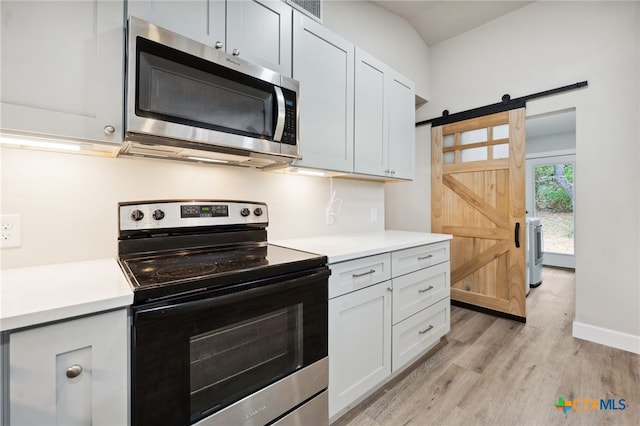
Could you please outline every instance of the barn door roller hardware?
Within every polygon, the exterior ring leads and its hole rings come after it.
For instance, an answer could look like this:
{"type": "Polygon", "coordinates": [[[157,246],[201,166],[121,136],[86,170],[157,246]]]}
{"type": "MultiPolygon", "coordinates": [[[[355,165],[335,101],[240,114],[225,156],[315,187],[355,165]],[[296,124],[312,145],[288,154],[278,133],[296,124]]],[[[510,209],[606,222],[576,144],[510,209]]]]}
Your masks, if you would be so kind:
{"type": "Polygon", "coordinates": [[[416,123],[416,127],[430,124],[433,126],[437,126],[479,117],[523,107],[525,106],[527,101],[530,100],[576,89],[588,86],[588,81],[583,81],[572,84],[512,99],[509,94],[503,95],[501,102],[480,107],[453,114],[450,114],[448,110],[444,110],[441,117],[434,118],[422,121],[416,123]]]}

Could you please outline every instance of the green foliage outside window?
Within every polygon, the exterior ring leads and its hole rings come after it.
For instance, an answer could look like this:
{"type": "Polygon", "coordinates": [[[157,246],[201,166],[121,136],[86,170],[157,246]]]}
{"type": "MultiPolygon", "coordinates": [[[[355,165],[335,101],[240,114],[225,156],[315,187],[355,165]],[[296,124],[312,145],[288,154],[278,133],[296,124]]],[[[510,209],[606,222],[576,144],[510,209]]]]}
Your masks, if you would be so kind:
{"type": "Polygon", "coordinates": [[[535,199],[537,209],[555,212],[569,212],[573,211],[573,163],[567,163],[555,166],[553,165],[535,167],[535,186],[536,190],[535,199]]]}

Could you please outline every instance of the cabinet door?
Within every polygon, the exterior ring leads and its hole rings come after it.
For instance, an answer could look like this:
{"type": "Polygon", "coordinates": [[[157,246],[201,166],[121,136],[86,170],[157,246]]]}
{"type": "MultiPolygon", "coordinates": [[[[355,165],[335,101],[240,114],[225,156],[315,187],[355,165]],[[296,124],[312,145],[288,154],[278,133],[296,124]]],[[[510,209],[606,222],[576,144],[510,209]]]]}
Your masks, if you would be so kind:
{"type": "Polygon", "coordinates": [[[128,421],[128,390],[127,313],[125,309],[13,333],[9,337],[9,408],[10,424],[29,425],[126,425],[128,421]]]}
{"type": "Polygon", "coordinates": [[[354,66],[354,46],[331,32],[318,23],[294,10],[293,78],[300,80],[300,127],[299,132],[301,159],[293,164],[338,171],[350,172],[353,170],[353,96],[354,66]]]}
{"type": "Polygon", "coordinates": [[[351,404],[389,376],[391,369],[391,303],[390,282],[388,281],[329,300],[329,416],[332,417],[351,404]]]}
{"type": "Polygon", "coordinates": [[[226,49],[227,53],[237,52],[241,58],[273,70],[291,78],[292,48],[292,8],[280,1],[250,0],[227,0],[227,44],[226,49]]]}
{"type": "Polygon", "coordinates": [[[123,84],[124,60],[123,1],[91,1],[78,2],[22,1],[4,1],[0,3],[2,19],[1,34],[2,43],[1,58],[2,67],[1,80],[1,127],[6,130],[107,142],[121,142],[123,137],[123,84]],[[108,126],[112,126],[116,132],[110,132],[108,126]]]}
{"type": "Polygon", "coordinates": [[[387,171],[388,133],[388,101],[385,95],[385,64],[357,48],[355,54],[355,81],[354,144],[354,172],[380,176],[385,176],[387,171]]]}
{"type": "Polygon", "coordinates": [[[390,70],[389,79],[389,147],[388,151],[389,161],[388,166],[392,177],[400,179],[413,179],[415,175],[415,87],[412,81],[390,70]]]}
{"type": "Polygon", "coordinates": [[[215,46],[217,42],[225,44],[225,29],[226,9],[225,0],[128,0],[128,15],[136,17],[210,46],[215,46]]]}

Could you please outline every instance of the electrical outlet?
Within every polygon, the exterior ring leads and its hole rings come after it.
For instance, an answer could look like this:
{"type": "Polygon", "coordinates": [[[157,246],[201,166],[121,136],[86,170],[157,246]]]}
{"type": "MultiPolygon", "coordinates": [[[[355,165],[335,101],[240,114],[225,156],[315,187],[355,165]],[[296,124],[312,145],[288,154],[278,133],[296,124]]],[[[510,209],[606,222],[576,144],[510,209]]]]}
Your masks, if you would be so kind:
{"type": "Polygon", "coordinates": [[[21,247],[21,217],[19,214],[1,215],[0,236],[0,247],[2,248],[21,247]]]}
{"type": "Polygon", "coordinates": [[[333,209],[329,207],[327,207],[326,210],[326,224],[329,225],[334,225],[335,223],[335,213],[333,209]]]}
{"type": "Polygon", "coordinates": [[[371,210],[371,220],[372,222],[376,222],[378,218],[378,212],[376,207],[372,207],[371,210]]]}

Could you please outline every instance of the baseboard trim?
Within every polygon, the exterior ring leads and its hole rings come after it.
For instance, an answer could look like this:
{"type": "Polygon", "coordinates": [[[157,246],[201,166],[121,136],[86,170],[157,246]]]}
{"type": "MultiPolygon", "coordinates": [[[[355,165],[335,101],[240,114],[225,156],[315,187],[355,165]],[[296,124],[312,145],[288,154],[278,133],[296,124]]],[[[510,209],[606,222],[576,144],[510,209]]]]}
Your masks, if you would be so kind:
{"type": "Polygon", "coordinates": [[[620,332],[575,321],[574,320],[572,336],[577,338],[589,341],[611,347],[623,350],[637,354],[640,354],[640,336],[620,332]]]}

